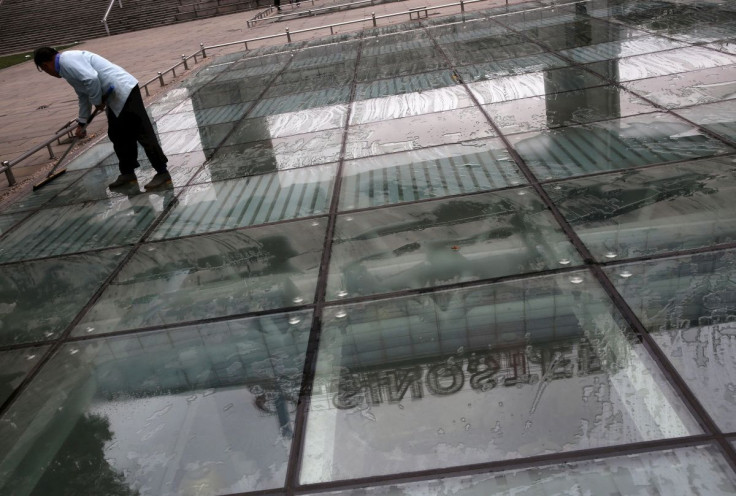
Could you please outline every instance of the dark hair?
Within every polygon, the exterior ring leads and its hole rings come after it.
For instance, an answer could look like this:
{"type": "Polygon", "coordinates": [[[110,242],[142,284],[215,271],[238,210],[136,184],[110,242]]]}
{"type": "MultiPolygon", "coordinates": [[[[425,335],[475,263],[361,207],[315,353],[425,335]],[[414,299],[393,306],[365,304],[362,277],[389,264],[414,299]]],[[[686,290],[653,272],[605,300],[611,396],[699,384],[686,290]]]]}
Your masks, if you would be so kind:
{"type": "Polygon", "coordinates": [[[40,68],[41,64],[49,61],[54,60],[55,57],[59,52],[53,48],[44,46],[39,48],[35,49],[33,56],[36,67],[40,68]]]}

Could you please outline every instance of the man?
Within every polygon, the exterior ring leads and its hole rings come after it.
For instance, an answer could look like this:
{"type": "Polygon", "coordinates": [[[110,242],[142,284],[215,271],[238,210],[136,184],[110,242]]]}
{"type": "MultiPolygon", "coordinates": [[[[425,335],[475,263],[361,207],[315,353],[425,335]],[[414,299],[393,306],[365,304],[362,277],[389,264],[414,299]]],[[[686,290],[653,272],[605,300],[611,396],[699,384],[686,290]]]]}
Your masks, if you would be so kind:
{"type": "Polygon", "coordinates": [[[108,186],[111,190],[138,182],[134,170],[139,167],[137,143],[141,144],[156,173],[152,180],[145,185],[145,191],[165,187],[171,183],[171,177],[167,169],[168,160],[161,147],[144,106],[137,80],[125,70],[96,54],[86,51],[72,50],[61,53],[50,47],[39,47],[34,52],[34,62],[39,70],[58,78],[64,78],[74,89],[79,99],[79,110],[78,125],[74,134],[80,138],[84,136],[84,125],[90,117],[92,104],[98,111],[105,110],[108,120],[108,133],[119,161],[120,176],[108,186]]]}

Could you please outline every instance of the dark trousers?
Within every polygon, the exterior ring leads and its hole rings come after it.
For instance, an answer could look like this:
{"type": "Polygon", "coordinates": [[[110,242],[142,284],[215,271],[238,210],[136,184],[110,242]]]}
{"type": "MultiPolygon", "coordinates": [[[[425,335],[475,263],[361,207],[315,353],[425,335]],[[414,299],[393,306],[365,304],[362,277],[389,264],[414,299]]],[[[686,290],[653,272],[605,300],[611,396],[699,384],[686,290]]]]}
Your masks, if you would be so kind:
{"type": "Polygon", "coordinates": [[[120,114],[116,117],[109,107],[106,110],[108,121],[108,135],[113,144],[114,150],[119,160],[119,169],[121,174],[130,174],[141,165],[138,162],[138,143],[140,143],[153,167],[157,173],[166,172],[168,160],[160,145],[152,124],[144,106],[139,87],[135,86],[132,90],[120,114]]]}

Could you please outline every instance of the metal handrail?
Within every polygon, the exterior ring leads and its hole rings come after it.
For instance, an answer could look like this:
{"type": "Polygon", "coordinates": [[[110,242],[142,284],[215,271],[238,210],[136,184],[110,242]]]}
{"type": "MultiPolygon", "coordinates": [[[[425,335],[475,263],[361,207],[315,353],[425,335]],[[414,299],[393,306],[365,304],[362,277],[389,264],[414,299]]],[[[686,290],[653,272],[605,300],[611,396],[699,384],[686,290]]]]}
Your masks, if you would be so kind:
{"type": "Polygon", "coordinates": [[[294,17],[300,17],[305,13],[310,16],[324,12],[351,8],[356,7],[362,4],[366,4],[375,5],[376,0],[360,0],[358,1],[338,4],[312,9],[303,10],[298,12],[294,12],[282,14],[273,17],[274,20],[279,21],[285,18],[294,17]]]}
{"type": "MultiPolygon", "coordinates": [[[[110,36],[110,32],[107,20],[114,4],[116,0],[110,0],[110,2],[104,15],[101,21],[104,26],[105,29],[108,36],[110,36]]],[[[124,7],[122,6],[122,0],[117,0],[119,4],[120,8],[124,7]]]]}
{"type": "MultiPolygon", "coordinates": [[[[285,33],[266,36],[208,46],[200,43],[202,56],[206,58],[206,50],[243,44],[248,51],[248,43],[251,42],[275,38],[285,36],[288,42],[292,41],[291,36],[295,34],[321,30],[326,29],[330,29],[330,34],[334,35],[334,27],[336,27],[365,22],[366,18],[348,21],[294,31],[290,31],[288,27],[285,29],[285,33]]],[[[436,10],[449,7],[460,6],[461,13],[465,11],[465,5],[469,4],[482,2],[487,0],[461,0],[458,2],[434,6],[422,7],[423,11],[436,10]]],[[[374,12],[370,14],[373,27],[377,27],[377,20],[387,18],[406,15],[412,20],[412,16],[416,13],[416,9],[377,16],[374,12]]],[[[548,8],[550,7],[540,7],[540,9],[548,8]]],[[[506,4],[508,7],[508,0],[506,0],[506,4]]]]}
{"type": "Polygon", "coordinates": [[[51,159],[56,158],[51,147],[51,143],[69,133],[70,131],[69,124],[76,123],[76,121],[72,121],[57,132],[53,137],[42,143],[13,160],[9,161],[3,161],[0,168],[0,172],[5,172],[10,187],[14,185],[16,181],[12,172],[12,167],[26,159],[44,148],[48,149],[51,159]]]}

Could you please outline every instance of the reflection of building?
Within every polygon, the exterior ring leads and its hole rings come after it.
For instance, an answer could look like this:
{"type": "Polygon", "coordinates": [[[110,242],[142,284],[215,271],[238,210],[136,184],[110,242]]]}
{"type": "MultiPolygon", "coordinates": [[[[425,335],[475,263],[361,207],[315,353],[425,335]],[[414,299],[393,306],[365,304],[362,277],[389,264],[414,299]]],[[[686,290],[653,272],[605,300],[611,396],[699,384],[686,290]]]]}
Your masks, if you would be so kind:
{"type": "Polygon", "coordinates": [[[493,388],[532,386],[542,381],[564,380],[576,376],[585,376],[607,372],[602,369],[602,362],[589,342],[584,340],[552,343],[536,346],[522,346],[495,351],[467,352],[455,354],[448,360],[441,360],[441,356],[432,362],[399,366],[392,368],[379,367],[375,370],[355,371],[345,364],[342,375],[334,380],[328,391],[333,394],[331,400],[334,406],[340,409],[370,406],[375,407],[385,402],[398,403],[404,400],[419,400],[427,394],[444,397],[468,388],[488,395],[493,388]]]}
{"type": "MultiPolygon", "coordinates": [[[[545,71],[545,94],[549,95],[545,100],[547,112],[547,122],[550,127],[556,127],[573,123],[579,120],[576,115],[582,107],[587,107],[589,112],[595,115],[608,116],[612,118],[620,116],[620,108],[619,93],[608,91],[606,86],[596,86],[584,88],[579,100],[556,98],[556,92],[561,88],[569,86],[570,82],[588,73],[585,69],[573,66],[560,70],[545,71]]],[[[561,30],[564,34],[565,46],[590,46],[608,42],[616,39],[615,34],[621,31],[621,27],[615,24],[604,22],[587,16],[588,5],[584,2],[575,3],[575,18],[561,30]]],[[[617,50],[611,50],[608,60],[604,62],[607,66],[608,77],[613,81],[617,80],[617,50]]],[[[542,44],[546,41],[541,39],[542,44]]]]}

